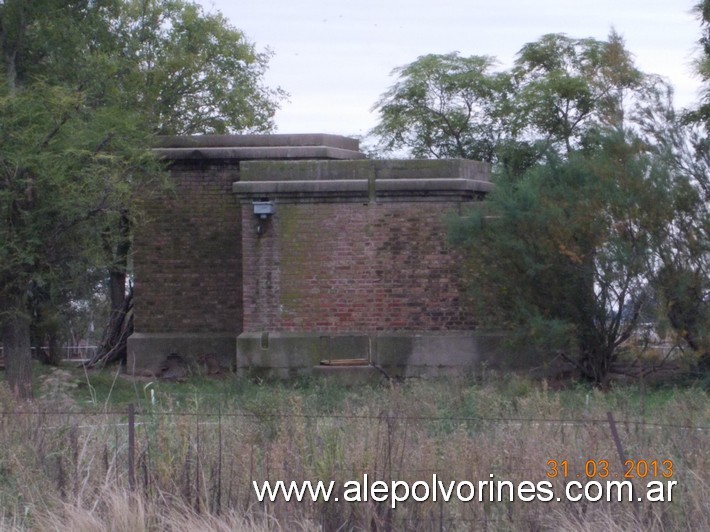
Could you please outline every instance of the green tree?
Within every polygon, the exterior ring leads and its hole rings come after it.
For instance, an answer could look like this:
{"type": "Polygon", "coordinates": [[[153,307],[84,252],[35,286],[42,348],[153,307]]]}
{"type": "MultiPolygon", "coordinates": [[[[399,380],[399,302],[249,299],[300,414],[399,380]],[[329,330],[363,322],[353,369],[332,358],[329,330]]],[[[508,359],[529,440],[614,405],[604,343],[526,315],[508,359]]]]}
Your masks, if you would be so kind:
{"type": "Polygon", "coordinates": [[[589,135],[594,136],[600,127],[609,127],[622,131],[627,125],[626,113],[629,108],[639,105],[649,90],[656,86],[658,80],[642,73],[636,68],[620,36],[612,31],[606,42],[593,39],[574,39],[562,34],[550,34],[524,46],[518,54],[513,71],[518,89],[514,109],[516,126],[513,131],[516,136],[537,139],[543,152],[553,149],[557,153],[568,154],[586,143],[589,135]]]}
{"type": "Polygon", "coordinates": [[[667,201],[672,203],[676,215],[663,234],[663,239],[657,245],[659,267],[655,281],[656,289],[661,298],[668,321],[675,331],[696,354],[702,366],[710,368],[710,144],[707,134],[710,118],[710,2],[704,0],[695,6],[701,25],[701,54],[694,66],[704,85],[699,105],[678,116],[669,104],[656,106],[657,113],[647,114],[642,118],[643,130],[652,144],[658,147],[672,161],[677,172],[683,176],[682,186],[677,187],[667,201]]]}
{"type": "Polygon", "coordinates": [[[512,68],[507,71],[495,70],[496,60],[486,56],[461,57],[456,54],[422,56],[409,65],[394,69],[398,79],[374,106],[381,119],[371,133],[379,140],[379,149],[385,152],[406,150],[416,157],[458,157],[482,160],[506,167],[509,172],[520,173],[550,153],[567,154],[594,140],[599,127],[614,127],[620,131],[627,127],[629,109],[647,106],[646,101],[657,86],[666,86],[658,77],[645,75],[636,68],[620,36],[613,31],[606,41],[591,39],[574,39],[562,34],[550,34],[522,47],[512,68]]]}
{"type": "Polygon", "coordinates": [[[107,266],[117,273],[118,294],[123,294],[130,220],[136,216],[131,199],[136,194],[145,194],[163,184],[163,172],[148,150],[154,133],[265,131],[272,128],[272,116],[282,92],[265,88],[261,80],[269,56],[257,53],[240,32],[230,27],[220,15],[209,15],[190,2],[175,0],[38,0],[34,2],[7,0],[0,2],[0,42],[3,65],[0,83],[0,236],[0,325],[9,383],[18,397],[31,397],[29,330],[39,300],[54,308],[75,297],[80,288],[73,282],[85,272],[107,266]]]}
{"type": "Polygon", "coordinates": [[[620,346],[629,339],[637,324],[648,294],[649,266],[654,261],[652,239],[673,215],[664,202],[669,185],[668,169],[645,152],[634,138],[609,131],[591,151],[573,152],[564,160],[555,155],[516,178],[501,177],[483,212],[479,211],[455,223],[454,240],[464,247],[476,273],[472,286],[478,289],[478,301],[498,327],[504,322],[525,339],[541,347],[559,352],[575,365],[584,377],[597,384],[602,384],[617,358],[620,346]]]}
{"type": "Polygon", "coordinates": [[[31,397],[30,358],[30,301],[38,295],[60,285],[66,276],[83,268],[96,267],[98,260],[94,229],[97,224],[108,224],[119,208],[127,203],[134,186],[150,177],[146,172],[155,165],[144,148],[146,137],[128,123],[126,115],[113,110],[89,110],[84,107],[81,94],[72,93],[63,88],[36,82],[15,93],[5,90],[0,97],[0,139],[2,150],[0,157],[0,214],[4,222],[0,228],[0,275],[2,336],[8,381],[18,397],[31,397]]]}
{"type": "Polygon", "coordinates": [[[468,250],[474,277],[471,283],[489,317],[567,356],[591,382],[602,383],[618,357],[619,349],[635,330],[642,312],[652,315],[650,294],[660,294],[689,341],[699,327],[691,304],[681,313],[680,299],[697,302],[703,292],[699,265],[708,233],[696,223],[706,206],[697,193],[703,172],[695,158],[692,172],[681,152],[693,143],[681,132],[672,107],[672,90],[662,79],[639,71],[619,35],[612,31],[607,40],[579,39],[552,33],[522,47],[510,71],[494,72],[491,58],[428,55],[395,71],[400,78],[376,105],[382,119],[374,131],[384,149],[408,149],[417,156],[480,158],[493,163],[497,187],[483,209],[454,224],[455,239],[468,250]],[[460,149],[470,137],[473,149],[460,149]]]}
{"type": "Polygon", "coordinates": [[[669,197],[676,214],[672,223],[665,229],[662,242],[657,245],[659,269],[656,279],[656,288],[661,297],[669,323],[677,333],[695,353],[701,367],[710,368],[710,141],[707,134],[710,121],[710,2],[704,0],[695,6],[701,23],[702,33],[700,41],[702,52],[696,63],[696,71],[705,85],[698,106],[678,116],[669,104],[655,107],[661,112],[646,115],[643,120],[644,131],[654,145],[658,146],[672,160],[677,172],[685,178],[669,197]]]}
{"type": "Polygon", "coordinates": [[[265,86],[263,80],[270,56],[270,52],[259,52],[240,30],[234,28],[220,13],[207,13],[196,3],[186,0],[42,0],[32,2],[5,0],[0,3],[1,37],[7,85],[12,86],[36,79],[80,90],[86,95],[88,106],[115,104],[132,111],[139,111],[151,133],[165,135],[208,133],[267,132],[274,128],[273,116],[285,92],[265,86]]]}
{"type": "Polygon", "coordinates": [[[710,122],[710,0],[701,0],[694,8],[700,21],[701,27],[701,37],[698,42],[701,46],[701,54],[695,63],[695,70],[705,86],[702,91],[701,99],[698,106],[688,112],[685,118],[687,122],[696,123],[701,123],[707,126],[710,122]]]}
{"type": "Polygon", "coordinates": [[[221,13],[205,13],[199,5],[184,0],[136,0],[128,3],[117,21],[121,50],[116,51],[131,60],[125,69],[131,71],[124,94],[127,98],[126,104],[142,107],[153,132],[162,135],[261,133],[272,131],[274,127],[273,116],[285,94],[281,89],[268,88],[262,83],[270,55],[268,52],[258,52],[241,31],[231,26],[221,13]]]}
{"type": "Polygon", "coordinates": [[[371,132],[380,139],[379,147],[387,152],[405,149],[410,151],[413,156],[424,158],[441,158],[454,157],[475,159],[489,162],[495,160],[495,150],[504,133],[502,120],[507,113],[507,104],[512,88],[508,74],[494,72],[495,60],[484,56],[460,57],[456,52],[451,54],[422,56],[412,63],[394,70],[400,79],[381,97],[373,109],[379,112],[381,119],[379,125],[371,132]]]}

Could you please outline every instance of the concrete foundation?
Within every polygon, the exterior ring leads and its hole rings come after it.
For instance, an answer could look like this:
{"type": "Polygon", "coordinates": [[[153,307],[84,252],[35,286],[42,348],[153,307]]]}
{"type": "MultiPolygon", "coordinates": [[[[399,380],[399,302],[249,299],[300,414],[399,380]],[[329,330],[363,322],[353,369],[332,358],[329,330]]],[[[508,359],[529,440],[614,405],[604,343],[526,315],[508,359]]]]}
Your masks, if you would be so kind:
{"type": "Polygon", "coordinates": [[[227,370],[234,370],[236,363],[236,335],[227,333],[135,333],[128,338],[127,372],[131,374],[154,375],[159,375],[169,354],[176,353],[189,365],[197,366],[199,357],[203,355],[211,355],[217,358],[221,367],[227,370]]]}
{"type": "Polygon", "coordinates": [[[510,349],[506,344],[506,336],[502,334],[467,332],[445,333],[417,333],[397,332],[372,334],[333,335],[314,333],[244,333],[237,338],[237,372],[267,378],[284,378],[307,375],[319,375],[339,377],[347,381],[346,375],[351,374],[359,380],[379,380],[382,376],[381,369],[387,376],[399,378],[474,375],[485,370],[529,370],[536,367],[539,374],[546,373],[545,362],[538,353],[510,349]],[[347,359],[365,359],[374,371],[352,367],[338,367],[322,365],[322,361],[343,360],[347,359]]]}

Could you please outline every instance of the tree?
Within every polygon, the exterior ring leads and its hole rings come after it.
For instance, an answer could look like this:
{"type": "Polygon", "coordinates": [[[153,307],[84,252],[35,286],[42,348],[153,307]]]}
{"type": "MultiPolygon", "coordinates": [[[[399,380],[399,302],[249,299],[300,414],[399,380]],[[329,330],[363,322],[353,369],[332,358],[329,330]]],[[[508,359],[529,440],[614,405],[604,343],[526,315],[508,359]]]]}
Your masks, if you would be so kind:
{"type": "Polygon", "coordinates": [[[590,151],[571,153],[565,160],[554,155],[517,178],[501,177],[485,208],[485,214],[479,210],[455,224],[454,239],[465,248],[476,275],[479,302],[498,326],[505,323],[527,340],[560,353],[577,367],[586,379],[602,385],[618,356],[619,348],[633,333],[645,304],[649,277],[649,266],[653,261],[652,239],[673,215],[663,202],[670,182],[667,168],[649,156],[633,138],[610,132],[600,139],[600,146],[590,151]]]}
{"type": "Polygon", "coordinates": [[[695,123],[702,123],[707,127],[710,122],[710,24],[710,0],[701,0],[694,8],[697,14],[701,24],[702,33],[699,42],[702,52],[700,57],[696,60],[695,67],[696,72],[704,84],[704,88],[699,105],[694,109],[690,110],[685,117],[686,122],[695,123]]]}
{"type": "Polygon", "coordinates": [[[0,230],[0,324],[9,383],[18,397],[31,396],[29,333],[33,301],[49,299],[55,307],[75,295],[70,281],[79,273],[109,266],[116,274],[117,294],[125,294],[125,272],[130,220],[135,217],[131,197],[162,186],[164,174],[148,151],[154,133],[260,131],[272,128],[271,118],[282,93],[265,88],[260,81],[269,56],[256,53],[241,33],[230,27],[220,15],[206,15],[194,4],[178,0],[73,0],[40,0],[30,3],[19,0],[0,1],[0,41],[3,64],[0,92],[0,214],[5,222],[0,230]]]}
{"type": "Polygon", "coordinates": [[[81,95],[37,81],[14,94],[6,90],[0,97],[0,137],[2,144],[0,163],[0,213],[4,222],[0,229],[0,275],[2,335],[8,382],[18,397],[31,397],[30,352],[30,301],[40,293],[50,290],[78,269],[94,266],[98,260],[94,226],[110,222],[120,205],[127,203],[133,186],[149,177],[146,173],[154,164],[139,141],[146,138],[127,124],[126,115],[86,110],[81,95]],[[129,138],[130,133],[144,138],[129,138]]]}
{"type": "Polygon", "coordinates": [[[542,151],[568,154],[588,142],[588,135],[594,136],[600,127],[609,127],[621,131],[627,126],[626,114],[628,109],[640,105],[647,92],[657,85],[658,80],[642,73],[635,67],[621,37],[613,30],[606,41],[591,39],[574,39],[562,34],[550,34],[524,46],[518,54],[513,71],[517,86],[516,125],[514,135],[537,140],[542,151]]]}
{"type": "MultiPolygon", "coordinates": [[[[688,220],[703,210],[692,183],[702,178],[696,164],[694,177],[679,162],[680,133],[672,108],[672,90],[662,79],[639,71],[619,35],[613,30],[606,41],[573,38],[552,33],[522,47],[509,72],[492,72],[492,59],[427,56],[395,71],[401,77],[376,105],[382,119],[374,132],[385,149],[409,148],[417,156],[480,158],[493,163],[496,188],[486,205],[453,225],[455,240],[466,249],[474,277],[471,282],[488,316],[570,359],[590,381],[601,384],[617,359],[620,347],[629,339],[654,292],[663,295],[677,322],[697,330],[691,307],[680,313],[679,299],[698,301],[700,275],[689,275],[688,266],[699,262],[702,246],[689,246],[688,220]],[[469,137],[476,149],[459,149],[469,137]],[[684,283],[669,291],[681,274],[684,283]],[[677,251],[687,249],[681,262],[677,251]],[[668,268],[669,261],[684,267],[668,268]]],[[[696,239],[708,236],[696,226],[696,239]]]]}
{"type": "Polygon", "coordinates": [[[515,173],[521,173],[550,153],[566,154],[594,140],[594,132],[603,126],[624,129],[628,108],[643,107],[648,92],[666,84],[656,77],[643,74],[634,65],[621,37],[612,31],[607,41],[591,39],[574,39],[562,34],[550,34],[522,47],[510,71],[495,71],[496,60],[485,55],[463,58],[456,54],[422,56],[412,63],[394,70],[399,79],[380,99],[373,108],[380,114],[380,122],[371,133],[379,139],[379,147],[382,151],[407,150],[417,157],[461,157],[491,162],[515,173]]]}
{"type": "Polygon", "coordinates": [[[400,78],[381,98],[374,107],[380,114],[381,122],[372,132],[380,138],[380,147],[386,151],[409,149],[414,157],[431,158],[459,157],[488,161],[495,160],[495,149],[503,134],[502,118],[507,114],[507,101],[512,88],[508,74],[492,72],[496,60],[484,56],[460,57],[456,52],[445,55],[429,55],[418,58],[414,63],[393,70],[400,78]]]}
{"type": "Polygon", "coordinates": [[[685,186],[677,187],[677,193],[669,199],[673,204],[676,215],[672,223],[666,228],[664,244],[657,245],[659,266],[656,282],[657,290],[662,296],[668,321],[677,333],[696,354],[701,366],[710,367],[710,142],[707,137],[710,118],[710,1],[704,0],[695,7],[701,22],[702,35],[699,41],[702,47],[702,54],[696,63],[696,71],[705,84],[699,105],[678,117],[670,106],[658,106],[665,111],[660,115],[646,115],[644,122],[644,129],[648,136],[672,158],[676,170],[688,178],[685,186]]]}
{"type": "Polygon", "coordinates": [[[231,26],[221,13],[205,13],[199,5],[183,0],[145,0],[129,2],[118,19],[121,49],[116,51],[131,59],[126,68],[131,73],[128,77],[127,104],[142,107],[153,132],[162,135],[249,133],[263,133],[274,130],[273,116],[285,94],[280,88],[272,89],[262,85],[270,54],[266,52],[258,52],[241,31],[231,26]]]}

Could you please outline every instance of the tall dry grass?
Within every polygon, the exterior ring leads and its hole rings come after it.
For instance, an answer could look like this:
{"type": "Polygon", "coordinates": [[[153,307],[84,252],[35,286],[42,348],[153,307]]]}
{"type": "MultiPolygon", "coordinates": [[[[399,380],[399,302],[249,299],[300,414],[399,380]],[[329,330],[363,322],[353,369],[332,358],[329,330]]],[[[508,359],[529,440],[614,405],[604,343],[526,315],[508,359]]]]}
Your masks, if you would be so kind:
{"type": "MultiPolygon", "coordinates": [[[[301,386],[260,385],[235,380],[241,392],[214,400],[195,395],[188,408],[158,391],[156,405],[142,404],[136,417],[135,492],[128,490],[128,430],[124,408],[92,409],[54,400],[17,405],[6,395],[0,396],[0,519],[4,530],[146,531],[151,530],[556,530],[710,530],[708,475],[710,460],[710,411],[707,392],[698,388],[646,391],[631,386],[604,393],[583,388],[554,392],[541,385],[518,377],[483,383],[465,381],[411,382],[401,385],[350,389],[309,382],[301,386]],[[274,480],[335,480],[341,487],[347,480],[402,480],[412,483],[437,477],[443,481],[509,480],[513,482],[546,480],[547,460],[567,460],[573,473],[583,472],[585,460],[608,460],[618,473],[621,466],[605,415],[612,410],[629,459],[673,460],[676,486],[672,503],[606,503],[558,502],[406,502],[392,510],[387,502],[295,502],[258,503],[251,483],[274,480]]],[[[561,479],[555,479],[556,494],[561,493],[561,479]]]]}

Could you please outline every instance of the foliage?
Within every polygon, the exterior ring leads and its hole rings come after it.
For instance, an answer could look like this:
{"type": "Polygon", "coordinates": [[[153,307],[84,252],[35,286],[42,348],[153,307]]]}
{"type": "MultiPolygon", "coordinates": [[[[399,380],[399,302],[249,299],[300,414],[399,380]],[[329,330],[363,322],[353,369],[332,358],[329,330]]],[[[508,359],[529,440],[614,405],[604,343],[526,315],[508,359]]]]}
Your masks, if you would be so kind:
{"type": "Polygon", "coordinates": [[[525,136],[544,140],[546,150],[551,146],[558,152],[570,153],[573,149],[584,145],[588,137],[601,127],[621,128],[624,123],[624,113],[631,100],[640,100],[648,89],[645,85],[655,85],[657,80],[642,74],[633,64],[630,54],[624,47],[623,39],[613,31],[606,42],[593,39],[573,39],[561,34],[550,34],[524,46],[518,54],[514,69],[514,76],[518,83],[519,91],[516,109],[519,132],[525,136]]]}
{"type": "Polygon", "coordinates": [[[496,319],[503,320],[546,348],[559,350],[577,365],[586,378],[601,384],[618,356],[618,348],[628,339],[636,326],[646,299],[649,266],[654,260],[651,238],[673,217],[664,202],[669,183],[667,169],[644,153],[633,141],[611,132],[594,150],[571,154],[565,161],[552,156],[546,164],[536,166],[520,177],[501,176],[484,212],[478,211],[455,226],[456,239],[466,246],[480,276],[477,284],[486,288],[480,291],[479,300],[488,308],[498,308],[496,319]]]}
{"type": "Polygon", "coordinates": [[[400,79],[384,94],[375,107],[381,114],[381,122],[373,133],[382,138],[382,146],[386,151],[404,148],[410,149],[415,157],[458,157],[490,161],[494,159],[494,151],[502,133],[502,118],[511,86],[507,75],[492,72],[495,62],[492,58],[481,56],[462,58],[456,52],[445,55],[429,55],[421,57],[415,62],[394,70],[400,79]]]}
{"type": "Polygon", "coordinates": [[[199,5],[188,0],[43,0],[29,4],[18,0],[8,0],[0,4],[5,66],[10,85],[42,80],[51,85],[63,85],[85,94],[87,107],[95,108],[111,104],[140,114],[148,131],[155,134],[182,134],[248,132],[267,132],[274,128],[273,115],[285,93],[279,89],[271,89],[263,85],[263,78],[270,56],[269,52],[258,52],[241,31],[231,26],[221,14],[205,13],[199,5]]]}
{"type": "Polygon", "coordinates": [[[601,383],[642,314],[647,317],[662,312],[691,349],[707,353],[709,276],[708,145],[701,130],[684,126],[672,107],[672,88],[661,78],[639,71],[620,36],[612,30],[607,40],[575,39],[562,34],[548,34],[522,47],[511,70],[494,71],[495,60],[485,57],[463,58],[456,54],[426,56],[395,70],[398,80],[375,106],[381,121],[373,131],[384,151],[408,149],[414,156],[471,158],[492,162],[498,186],[485,210],[455,224],[458,242],[466,244],[474,278],[470,281],[488,316],[518,327],[548,348],[559,348],[578,364],[585,376],[601,383]]]}
{"type": "Polygon", "coordinates": [[[661,266],[657,280],[659,291],[663,296],[669,320],[674,329],[700,357],[703,364],[710,369],[710,141],[707,134],[710,123],[710,91],[707,86],[710,79],[710,2],[703,0],[695,8],[701,22],[702,35],[699,41],[702,47],[702,54],[696,63],[696,71],[704,83],[699,105],[673,120],[649,119],[646,130],[673,156],[677,168],[689,177],[688,185],[679,189],[679,193],[672,198],[676,216],[674,223],[667,230],[667,245],[659,247],[659,259],[661,266]],[[658,124],[669,123],[676,127],[663,127],[658,124]]]}
{"type": "Polygon", "coordinates": [[[136,195],[146,194],[164,185],[162,170],[149,154],[150,137],[157,133],[218,133],[238,131],[269,131],[273,126],[271,119],[283,92],[265,88],[261,82],[269,54],[258,53],[241,32],[231,27],[221,15],[205,14],[197,4],[181,0],[40,0],[30,3],[17,0],[0,1],[0,40],[2,71],[0,78],[0,213],[4,223],[0,231],[0,323],[10,381],[20,395],[28,395],[29,325],[33,320],[37,334],[77,297],[86,297],[101,284],[92,279],[89,287],[82,281],[108,266],[120,292],[124,292],[131,223],[140,216],[130,200],[136,195]]]}
{"type": "Polygon", "coordinates": [[[661,297],[665,313],[674,330],[696,354],[700,362],[710,368],[710,355],[710,191],[707,187],[707,177],[710,173],[710,159],[703,148],[692,150],[692,138],[696,133],[688,126],[677,129],[674,136],[666,135],[666,139],[677,138],[678,146],[671,152],[677,154],[673,159],[677,173],[674,177],[674,186],[670,188],[665,201],[674,214],[673,219],[656,233],[654,249],[657,254],[657,268],[654,280],[655,287],[661,297]]]}
{"type": "MultiPolygon", "coordinates": [[[[129,201],[130,194],[153,179],[157,166],[143,147],[146,143],[144,133],[132,126],[130,114],[104,109],[88,110],[82,95],[37,81],[31,88],[14,93],[6,89],[0,96],[0,139],[2,146],[0,157],[0,214],[4,222],[0,228],[0,289],[3,301],[3,318],[13,315],[28,321],[36,299],[59,297],[54,291],[63,285],[70,289],[79,272],[90,270],[100,264],[101,256],[96,246],[97,228],[109,225],[119,209],[129,201]]],[[[6,352],[9,372],[13,362],[11,352],[6,352]]]]}
{"type": "Polygon", "coordinates": [[[382,151],[407,150],[417,157],[461,157],[496,163],[519,173],[550,153],[567,154],[593,140],[595,132],[599,127],[623,127],[629,107],[643,107],[647,95],[664,83],[656,77],[643,74],[635,66],[619,35],[612,31],[607,41],[571,38],[563,34],[550,34],[522,47],[512,68],[507,71],[495,71],[496,60],[486,56],[459,57],[458,53],[422,56],[412,63],[394,70],[399,80],[379,99],[374,108],[380,115],[380,122],[371,133],[380,139],[379,146],[382,151]]]}
{"type": "Polygon", "coordinates": [[[270,54],[266,52],[257,52],[254,45],[247,40],[243,33],[230,25],[223,15],[205,13],[199,5],[184,0],[166,0],[154,2],[135,1],[129,2],[117,21],[122,49],[116,52],[132,58],[128,68],[127,105],[141,106],[149,119],[151,129],[158,134],[185,135],[189,134],[262,133],[274,130],[273,116],[280,101],[286,94],[280,89],[269,89],[262,82],[270,54]]]}
{"type": "Polygon", "coordinates": [[[704,84],[699,105],[695,108],[690,110],[685,117],[688,122],[695,123],[702,123],[706,125],[710,124],[710,90],[708,90],[710,81],[710,1],[706,0],[702,0],[695,5],[694,9],[697,15],[701,25],[701,37],[698,42],[701,46],[701,54],[695,63],[695,70],[704,84]]]}

